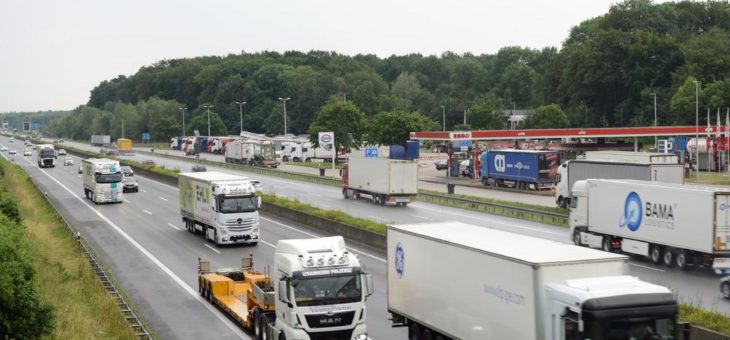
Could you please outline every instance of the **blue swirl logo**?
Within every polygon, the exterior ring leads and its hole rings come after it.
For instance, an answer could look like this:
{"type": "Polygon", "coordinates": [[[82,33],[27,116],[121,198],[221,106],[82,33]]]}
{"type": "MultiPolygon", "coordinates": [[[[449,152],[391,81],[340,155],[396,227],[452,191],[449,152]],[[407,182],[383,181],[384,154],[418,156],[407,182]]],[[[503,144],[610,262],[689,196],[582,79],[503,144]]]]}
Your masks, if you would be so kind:
{"type": "Polygon", "coordinates": [[[398,243],[395,250],[395,261],[394,261],[396,273],[400,279],[403,276],[404,270],[404,251],[401,243],[398,243]]]}
{"type": "Polygon", "coordinates": [[[632,231],[636,231],[641,224],[643,216],[642,211],[642,204],[641,200],[639,196],[636,192],[631,192],[627,197],[625,203],[624,210],[624,214],[620,220],[619,225],[621,228],[626,227],[632,231]]]}

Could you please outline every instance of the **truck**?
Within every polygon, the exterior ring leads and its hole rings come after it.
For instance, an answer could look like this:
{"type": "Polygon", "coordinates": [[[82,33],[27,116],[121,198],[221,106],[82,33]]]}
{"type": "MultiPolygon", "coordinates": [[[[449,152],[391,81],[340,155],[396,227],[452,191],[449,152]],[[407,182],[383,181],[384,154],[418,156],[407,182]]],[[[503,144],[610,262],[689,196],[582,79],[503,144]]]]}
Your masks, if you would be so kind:
{"type": "Polygon", "coordinates": [[[254,269],[252,256],[242,259],[240,268],[222,269],[211,273],[209,262],[199,259],[198,283],[200,295],[206,300],[219,307],[242,327],[254,333],[256,339],[296,339],[307,340],[322,339],[367,340],[366,300],[373,292],[372,276],[364,272],[357,257],[346,248],[344,240],[340,235],[326,238],[279,240],[276,244],[273,267],[269,275],[254,269]]]}
{"type": "Polygon", "coordinates": [[[90,141],[91,146],[108,147],[109,147],[111,143],[111,139],[109,135],[92,135],[90,141]]]}
{"type": "Polygon", "coordinates": [[[117,143],[118,151],[123,154],[128,154],[132,153],[132,146],[133,144],[131,139],[121,138],[117,140],[117,143]]]}
{"type": "Polygon", "coordinates": [[[369,196],[374,203],[381,205],[391,203],[400,206],[405,206],[409,203],[416,201],[418,190],[418,161],[413,161],[378,158],[361,158],[353,157],[342,167],[342,192],[345,199],[352,197],[359,198],[364,195],[369,196]]]}
{"type": "Polygon", "coordinates": [[[226,144],[225,153],[225,162],[230,163],[246,164],[252,166],[277,168],[279,164],[276,158],[274,147],[274,143],[270,141],[248,140],[239,139],[226,144]]]}
{"type": "Polygon", "coordinates": [[[39,144],[36,148],[36,157],[37,163],[40,168],[55,167],[57,156],[54,146],[51,144],[39,144]]]}
{"type": "Polygon", "coordinates": [[[560,153],[556,151],[504,149],[500,150],[491,150],[483,152],[480,157],[480,166],[479,173],[483,184],[489,186],[510,186],[524,190],[532,188],[536,190],[543,189],[547,189],[552,186],[560,161],[560,153]]]}
{"type": "Polygon", "coordinates": [[[714,187],[632,180],[589,179],[574,183],[570,215],[570,228],[573,242],[577,245],[600,248],[608,252],[620,251],[646,257],[654,263],[686,269],[690,266],[700,266],[713,269],[717,273],[727,272],[730,267],[730,216],[727,211],[730,204],[730,190],[714,187]]]}
{"type": "Polygon", "coordinates": [[[82,174],[85,197],[96,204],[103,203],[123,203],[123,175],[119,161],[102,158],[82,159],[82,174]]]}
{"type": "Polygon", "coordinates": [[[627,256],[609,253],[558,242],[456,222],[440,222],[387,226],[387,307],[393,327],[408,327],[408,339],[450,339],[473,340],[496,339],[542,340],[604,339],[675,339],[678,304],[669,288],[642,281],[627,274],[627,256]],[[447,276],[436,274],[436,268],[448,268],[447,276]]]}
{"type": "Polygon", "coordinates": [[[562,208],[567,208],[570,204],[572,197],[571,188],[576,181],[592,178],[613,179],[629,179],[653,181],[673,183],[684,183],[684,166],[676,163],[643,163],[620,161],[610,161],[596,160],[578,159],[564,162],[558,169],[555,179],[555,189],[556,204],[562,208]]]}
{"type": "Polygon", "coordinates": [[[663,164],[679,164],[679,158],[676,154],[641,152],[623,151],[607,150],[600,151],[586,151],[584,155],[584,159],[589,160],[614,161],[629,162],[635,162],[645,164],[652,164],[656,163],[663,164]]]}
{"type": "Polygon", "coordinates": [[[313,147],[310,142],[282,142],[282,160],[285,162],[310,162],[314,160],[318,160],[331,162],[333,157],[333,153],[332,149],[326,149],[322,147],[313,147]]]}
{"type": "Polygon", "coordinates": [[[256,195],[256,190],[248,178],[240,176],[211,171],[207,172],[179,173],[178,179],[180,206],[182,220],[188,232],[195,234],[202,234],[206,241],[211,241],[217,246],[225,244],[243,244],[254,245],[258,243],[260,234],[258,213],[261,203],[261,197],[256,195]]]}

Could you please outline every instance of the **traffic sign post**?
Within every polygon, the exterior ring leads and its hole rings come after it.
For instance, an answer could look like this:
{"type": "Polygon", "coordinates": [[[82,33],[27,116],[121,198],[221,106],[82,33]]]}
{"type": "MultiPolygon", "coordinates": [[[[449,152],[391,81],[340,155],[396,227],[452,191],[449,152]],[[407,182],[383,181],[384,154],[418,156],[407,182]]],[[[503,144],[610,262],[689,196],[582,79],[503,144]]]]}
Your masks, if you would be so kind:
{"type": "Polygon", "coordinates": [[[333,172],[335,169],[335,161],[337,153],[336,145],[335,143],[334,132],[329,131],[331,132],[319,132],[319,141],[320,147],[324,148],[326,144],[327,145],[330,145],[333,152],[332,159],[332,166],[333,172]]]}

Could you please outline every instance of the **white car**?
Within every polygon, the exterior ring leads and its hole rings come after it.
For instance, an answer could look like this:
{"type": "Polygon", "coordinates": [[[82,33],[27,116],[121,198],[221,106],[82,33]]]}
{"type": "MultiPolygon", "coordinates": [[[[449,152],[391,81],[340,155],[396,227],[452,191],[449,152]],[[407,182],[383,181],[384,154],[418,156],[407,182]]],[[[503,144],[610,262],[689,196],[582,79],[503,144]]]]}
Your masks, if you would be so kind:
{"type": "Polygon", "coordinates": [[[32,156],[32,152],[29,150],[25,150],[23,155],[26,156],[32,156]]]}
{"type": "Polygon", "coordinates": [[[470,160],[463,160],[460,162],[459,169],[459,175],[467,176],[471,176],[470,171],[469,164],[470,166],[470,160]]]}
{"type": "Polygon", "coordinates": [[[17,152],[16,150],[12,149],[13,150],[9,150],[9,154],[11,155],[15,155],[17,152]]]}
{"type": "Polygon", "coordinates": [[[257,192],[262,192],[263,190],[263,186],[260,181],[256,180],[250,180],[250,181],[254,188],[257,192]]]}
{"type": "Polygon", "coordinates": [[[71,158],[64,158],[64,166],[73,165],[74,163],[73,159],[71,158]]]}
{"type": "Polygon", "coordinates": [[[64,156],[68,154],[67,153],[65,149],[59,149],[58,151],[58,155],[64,156]]]}

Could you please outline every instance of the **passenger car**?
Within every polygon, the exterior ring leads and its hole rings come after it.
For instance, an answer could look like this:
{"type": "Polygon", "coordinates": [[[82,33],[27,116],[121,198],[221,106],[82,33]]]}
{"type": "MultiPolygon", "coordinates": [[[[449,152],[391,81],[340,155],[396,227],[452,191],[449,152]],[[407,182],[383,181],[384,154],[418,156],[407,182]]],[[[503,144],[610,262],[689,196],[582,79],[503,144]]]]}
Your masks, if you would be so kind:
{"type": "Polygon", "coordinates": [[[206,172],[207,170],[207,168],[205,166],[200,164],[195,164],[197,165],[193,165],[191,169],[192,172],[206,172]]]}
{"type": "Polygon", "coordinates": [[[68,157],[64,158],[64,163],[63,161],[64,166],[66,166],[73,165],[74,163],[73,159],[68,157]]]}
{"type": "Polygon", "coordinates": [[[9,149],[9,153],[10,155],[14,155],[18,152],[16,150],[12,149],[10,151],[9,149]]]}
{"type": "Polygon", "coordinates": [[[434,163],[435,165],[436,170],[440,170],[447,169],[447,160],[438,160],[434,163]]]}
{"type": "Polygon", "coordinates": [[[25,150],[24,152],[24,156],[32,156],[32,152],[29,150],[25,150]]]}
{"type": "Polygon", "coordinates": [[[8,151],[7,147],[4,147],[4,146],[0,148],[0,151],[4,151],[2,152],[7,151],[8,151]]]}
{"type": "Polygon", "coordinates": [[[64,156],[68,154],[67,153],[65,149],[59,149],[58,151],[58,155],[64,156]]]}
{"type": "Polygon", "coordinates": [[[133,172],[124,172],[124,170],[122,170],[123,176],[123,192],[138,192],[139,188],[138,187],[138,183],[135,178],[133,172]]]}

